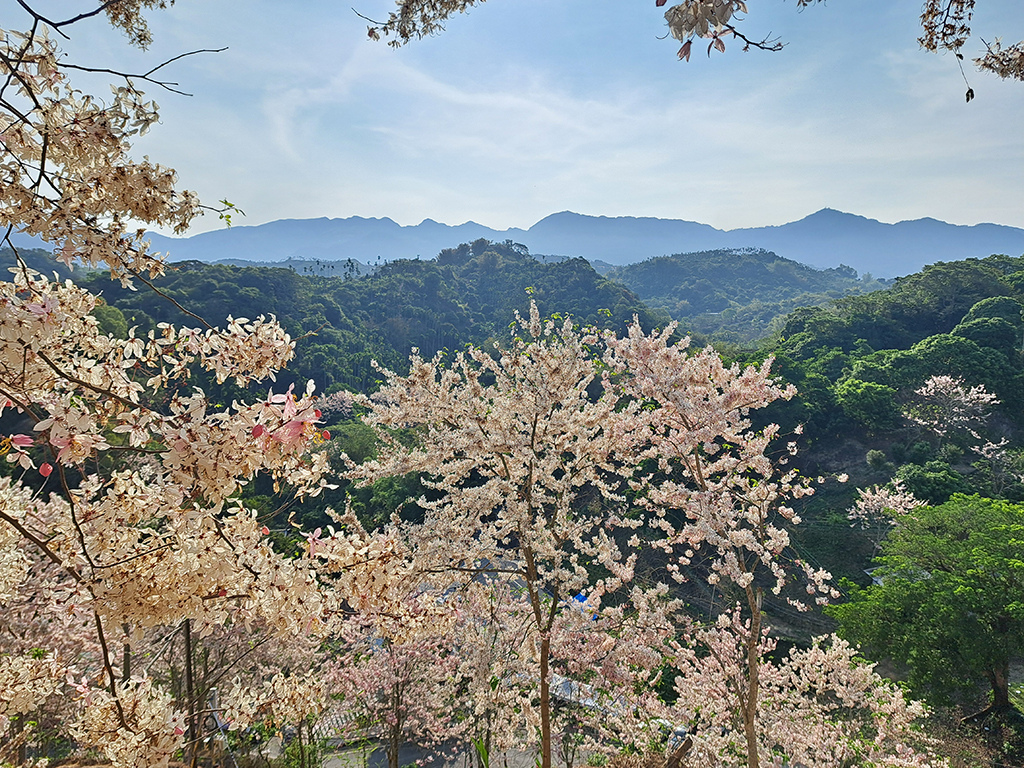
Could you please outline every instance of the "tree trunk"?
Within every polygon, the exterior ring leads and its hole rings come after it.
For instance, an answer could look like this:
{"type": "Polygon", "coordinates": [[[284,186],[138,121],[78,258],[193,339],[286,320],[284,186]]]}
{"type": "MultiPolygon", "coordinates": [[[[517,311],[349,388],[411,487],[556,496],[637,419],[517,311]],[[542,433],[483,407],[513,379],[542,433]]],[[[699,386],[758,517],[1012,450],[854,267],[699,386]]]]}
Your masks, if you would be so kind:
{"type": "Polygon", "coordinates": [[[541,725],[541,768],[552,768],[551,742],[550,702],[549,673],[550,637],[549,632],[544,632],[541,637],[540,658],[540,703],[541,725]]]}
{"type": "Polygon", "coordinates": [[[197,735],[196,712],[194,690],[194,675],[191,630],[189,619],[185,619],[183,625],[185,661],[185,678],[187,709],[187,734],[188,742],[186,753],[190,757],[185,761],[194,767],[197,757],[197,735]]]}
{"type": "MultiPolygon", "coordinates": [[[[130,642],[126,640],[123,645],[122,668],[122,682],[127,683],[131,677],[131,647],[130,642]]],[[[122,628],[127,638],[129,631],[129,624],[123,623],[122,628]]]]}
{"type": "Polygon", "coordinates": [[[387,750],[388,756],[389,768],[399,768],[399,752],[402,740],[402,734],[404,725],[400,708],[401,698],[401,692],[399,683],[393,683],[391,695],[392,710],[395,720],[391,728],[389,740],[390,744],[387,750]]]}
{"type": "MultiPolygon", "coordinates": [[[[743,710],[744,727],[747,750],[747,762],[748,768],[758,768],[759,762],[756,721],[759,690],[759,670],[758,643],[760,634],[761,616],[761,595],[759,589],[750,601],[751,615],[750,633],[747,642],[747,686],[745,706],[743,710]]],[[[748,599],[752,596],[748,592],[748,599]]]]}
{"type": "Polygon", "coordinates": [[[387,752],[389,768],[399,768],[399,751],[401,743],[401,735],[398,728],[394,727],[391,731],[387,752]]]}
{"type": "Polygon", "coordinates": [[[492,735],[493,731],[492,726],[492,722],[493,714],[492,710],[488,710],[485,719],[485,734],[483,744],[484,749],[482,754],[478,754],[480,764],[479,768],[490,768],[491,753],[492,735]]]}
{"type": "Polygon", "coordinates": [[[995,711],[1010,708],[1009,689],[1009,664],[1008,660],[1002,660],[995,665],[990,674],[992,686],[993,697],[991,709],[995,711]]]}
{"type": "Polygon", "coordinates": [[[10,741],[13,745],[12,753],[14,765],[24,765],[27,761],[27,746],[24,731],[24,721],[25,715],[19,715],[11,718],[10,725],[10,741]]]}
{"type": "Polygon", "coordinates": [[[979,711],[964,717],[960,721],[962,725],[977,725],[982,723],[991,715],[1011,709],[1012,705],[1009,698],[1009,660],[1003,660],[996,663],[989,671],[988,675],[992,689],[992,700],[990,704],[979,711]]]}

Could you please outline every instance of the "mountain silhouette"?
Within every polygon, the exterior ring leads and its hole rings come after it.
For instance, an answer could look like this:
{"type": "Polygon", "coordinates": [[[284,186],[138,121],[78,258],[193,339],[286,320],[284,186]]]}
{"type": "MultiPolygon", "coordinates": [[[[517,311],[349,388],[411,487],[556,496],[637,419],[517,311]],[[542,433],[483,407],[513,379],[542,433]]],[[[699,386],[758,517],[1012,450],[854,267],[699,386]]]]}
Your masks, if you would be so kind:
{"type": "Polygon", "coordinates": [[[565,211],[549,215],[527,229],[496,230],[470,221],[454,227],[428,219],[415,226],[402,226],[389,218],[285,219],[254,226],[237,226],[178,239],[151,234],[153,250],[169,253],[170,261],[197,260],[207,262],[234,259],[256,262],[279,262],[289,259],[335,261],[350,259],[369,264],[404,258],[433,258],[440,250],[482,238],[499,242],[510,240],[525,245],[531,253],[583,258],[622,266],[658,256],[721,249],[757,248],[769,250],[784,258],[821,269],[844,264],[879,277],[895,277],[917,271],[927,264],[1002,253],[1015,256],[1024,254],[1024,229],[994,224],[956,225],[929,218],[891,224],[826,208],[799,220],[778,226],[722,230],[696,222],[673,219],[591,216],[565,211]]]}

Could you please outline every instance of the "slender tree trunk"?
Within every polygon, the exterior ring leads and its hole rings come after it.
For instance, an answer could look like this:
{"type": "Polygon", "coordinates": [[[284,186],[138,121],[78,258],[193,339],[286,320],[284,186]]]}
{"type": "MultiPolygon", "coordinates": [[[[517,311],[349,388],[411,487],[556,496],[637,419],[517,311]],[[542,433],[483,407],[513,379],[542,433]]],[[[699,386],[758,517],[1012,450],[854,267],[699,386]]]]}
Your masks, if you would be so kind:
{"type": "Polygon", "coordinates": [[[12,751],[14,765],[24,765],[27,761],[27,747],[24,734],[24,721],[25,715],[19,715],[12,718],[10,724],[10,741],[14,747],[12,751]]]}
{"type": "Polygon", "coordinates": [[[541,762],[542,768],[551,768],[552,764],[551,743],[550,699],[549,674],[550,638],[549,632],[544,632],[541,637],[540,656],[540,703],[541,725],[541,762]]]}
{"type": "MultiPolygon", "coordinates": [[[[126,641],[123,645],[122,670],[122,682],[126,683],[130,680],[131,674],[131,647],[130,642],[126,641]]],[[[129,626],[126,622],[122,627],[127,638],[129,631],[129,626]]]]}
{"type": "Polygon", "coordinates": [[[991,710],[996,711],[1010,708],[1009,689],[1009,664],[1008,660],[1002,660],[995,665],[990,674],[993,696],[991,710]]]}
{"type": "Polygon", "coordinates": [[[191,755],[190,759],[185,761],[194,766],[197,755],[197,736],[194,688],[193,658],[190,619],[185,619],[183,625],[185,660],[185,676],[188,726],[187,731],[188,743],[187,754],[191,755]]]}
{"type": "Polygon", "coordinates": [[[526,541],[525,531],[519,531],[521,549],[526,565],[526,582],[536,627],[541,634],[540,655],[540,670],[541,762],[541,768],[552,768],[551,751],[551,731],[549,675],[550,649],[550,632],[557,609],[559,596],[556,589],[549,596],[551,604],[546,617],[542,600],[539,573],[532,549],[522,543],[526,541]]]}
{"type": "Polygon", "coordinates": [[[401,736],[399,728],[396,726],[391,729],[390,740],[390,744],[388,750],[388,758],[389,768],[399,768],[399,751],[401,743],[401,736]]]}
{"type": "Polygon", "coordinates": [[[392,711],[395,719],[390,731],[390,745],[388,749],[388,754],[389,768],[399,768],[399,751],[402,740],[403,723],[400,709],[401,697],[400,684],[396,682],[393,686],[391,694],[392,702],[392,711]]]}
{"type": "Polygon", "coordinates": [[[759,669],[758,646],[761,622],[761,592],[757,589],[756,594],[748,589],[748,598],[751,610],[750,634],[747,640],[747,680],[746,705],[743,710],[744,727],[747,750],[747,768],[758,768],[759,761],[756,720],[759,691],[759,669]]]}

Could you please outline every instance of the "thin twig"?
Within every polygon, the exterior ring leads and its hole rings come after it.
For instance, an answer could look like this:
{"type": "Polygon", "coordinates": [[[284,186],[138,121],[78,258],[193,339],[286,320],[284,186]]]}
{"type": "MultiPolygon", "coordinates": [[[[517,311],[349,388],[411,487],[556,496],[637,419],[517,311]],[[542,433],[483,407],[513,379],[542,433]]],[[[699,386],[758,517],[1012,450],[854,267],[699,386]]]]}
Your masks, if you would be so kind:
{"type": "Polygon", "coordinates": [[[72,383],[115,400],[122,405],[131,410],[140,408],[150,411],[152,410],[140,403],[133,402],[107,389],[95,386],[61,370],[58,366],[49,359],[43,352],[36,350],[35,354],[41,360],[59,376],[64,379],[72,383]]]}
{"type": "Polygon", "coordinates": [[[172,63],[183,58],[203,53],[219,53],[225,51],[227,47],[216,49],[199,49],[179,54],[165,61],[142,74],[133,74],[108,68],[89,67],[66,63],[58,63],[58,67],[92,73],[108,74],[128,80],[134,79],[146,81],[180,95],[189,96],[194,95],[171,86],[180,85],[176,82],[159,80],[152,77],[155,72],[172,63]]]}
{"type": "Polygon", "coordinates": [[[0,519],[12,526],[20,534],[37,546],[42,553],[50,560],[67,572],[76,582],[81,583],[84,579],[77,571],[65,565],[60,557],[49,548],[46,542],[36,536],[16,519],[0,511],[0,519]]]}
{"type": "Polygon", "coordinates": [[[733,34],[733,36],[745,43],[745,49],[752,47],[762,50],[772,52],[781,51],[785,44],[780,42],[778,38],[772,39],[770,31],[760,42],[752,40],[744,35],[731,25],[725,23],[724,28],[733,34]]]}
{"type": "Polygon", "coordinates": [[[109,677],[110,683],[110,689],[118,714],[119,720],[122,726],[130,732],[135,734],[135,730],[127,723],[121,703],[117,693],[116,682],[116,677],[110,661],[109,653],[99,613],[94,611],[94,615],[98,638],[100,642],[104,667],[109,677]]]}

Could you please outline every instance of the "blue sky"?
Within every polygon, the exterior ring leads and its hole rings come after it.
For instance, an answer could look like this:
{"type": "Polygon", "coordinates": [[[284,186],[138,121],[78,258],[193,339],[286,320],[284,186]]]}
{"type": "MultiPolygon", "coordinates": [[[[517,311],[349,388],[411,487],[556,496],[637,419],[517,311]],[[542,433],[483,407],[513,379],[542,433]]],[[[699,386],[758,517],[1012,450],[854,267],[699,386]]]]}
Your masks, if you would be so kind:
{"type": "MultiPolygon", "coordinates": [[[[748,34],[772,33],[788,44],[781,53],[741,52],[738,43],[709,58],[696,47],[691,62],[680,62],[653,0],[494,0],[451,20],[445,33],[398,50],[366,40],[366,24],[349,8],[382,19],[391,5],[387,0],[276,2],[265,0],[179,0],[172,8],[151,14],[155,45],[146,55],[132,50],[100,22],[77,29],[68,47],[76,61],[141,69],[184,50],[228,46],[228,51],[180,61],[169,72],[193,98],[151,91],[162,107],[162,124],[136,144],[138,152],[178,170],[181,186],[197,190],[208,203],[226,197],[247,211],[246,225],[282,218],[385,216],[407,225],[429,218],[453,225],[472,220],[495,228],[526,227],[553,211],[690,219],[726,228],[783,224],[826,206],[891,222],[928,216],[966,225],[985,221],[1024,227],[1024,87],[966,68],[977,100],[964,104],[965,87],[953,56],[930,55],[917,47],[919,1],[869,0],[827,3],[798,12],[795,0],[749,0],[748,34]]],[[[1024,4],[1017,0],[982,0],[973,27],[980,38],[1024,39],[1024,4]]],[[[196,232],[221,226],[210,215],[196,224],[196,232]]],[[[964,51],[971,57],[983,49],[976,36],[964,51]]]]}

